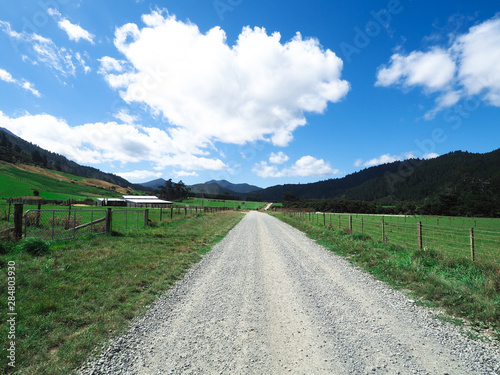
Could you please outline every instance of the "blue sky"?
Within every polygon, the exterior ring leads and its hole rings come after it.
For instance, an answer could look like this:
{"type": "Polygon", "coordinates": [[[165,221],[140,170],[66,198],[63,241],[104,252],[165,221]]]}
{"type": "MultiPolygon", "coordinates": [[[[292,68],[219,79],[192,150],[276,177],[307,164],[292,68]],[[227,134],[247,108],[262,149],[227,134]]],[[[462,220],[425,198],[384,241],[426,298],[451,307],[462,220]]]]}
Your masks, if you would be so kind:
{"type": "Polygon", "coordinates": [[[411,157],[430,158],[453,151],[488,152],[500,147],[500,10],[495,1],[346,1],[179,0],[150,2],[137,0],[101,1],[42,0],[21,2],[1,2],[0,11],[0,125],[27,140],[83,164],[122,176],[135,183],[161,177],[190,184],[223,178],[235,183],[246,182],[264,187],[286,183],[304,183],[340,177],[370,166],[411,157]]]}

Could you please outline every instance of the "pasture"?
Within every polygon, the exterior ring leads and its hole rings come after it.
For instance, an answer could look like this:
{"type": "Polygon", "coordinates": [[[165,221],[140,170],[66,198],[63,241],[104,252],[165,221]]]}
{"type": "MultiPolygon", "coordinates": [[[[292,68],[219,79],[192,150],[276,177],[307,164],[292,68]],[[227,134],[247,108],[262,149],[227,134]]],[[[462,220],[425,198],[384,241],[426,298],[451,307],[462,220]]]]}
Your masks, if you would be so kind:
{"type": "Polygon", "coordinates": [[[500,218],[476,218],[454,217],[386,215],[350,214],[318,213],[295,212],[294,215],[319,226],[324,226],[336,230],[342,230],[350,233],[367,235],[374,240],[398,246],[410,250],[417,250],[420,242],[422,249],[435,250],[450,257],[471,258],[474,250],[474,260],[482,262],[500,265],[500,218]],[[421,239],[419,239],[418,223],[421,223],[421,239]],[[474,242],[473,250],[471,244],[471,234],[474,242]]]}
{"type": "Polygon", "coordinates": [[[118,197],[126,193],[126,189],[119,188],[114,185],[101,181],[79,177],[60,172],[35,167],[25,166],[20,166],[16,167],[7,163],[0,162],[0,198],[23,197],[33,197],[36,189],[39,193],[39,197],[49,200],[66,200],[68,199],[81,200],[88,198],[105,196],[110,197],[118,197]]]}
{"type": "Polygon", "coordinates": [[[221,207],[232,208],[237,209],[238,207],[243,210],[252,210],[259,209],[265,206],[267,204],[263,202],[242,201],[234,200],[230,200],[199,198],[189,197],[191,198],[186,199],[179,203],[174,203],[177,205],[185,205],[203,207],[221,207]]]}
{"type": "MultiPolygon", "coordinates": [[[[453,233],[470,231],[469,225],[474,224],[474,219],[450,218],[446,217],[439,220],[440,230],[431,231],[431,223],[437,227],[437,217],[406,217],[406,224],[403,217],[384,217],[385,229],[385,241],[382,241],[382,216],[370,215],[329,214],[298,212],[272,213],[272,215],[302,231],[322,245],[361,267],[376,277],[398,288],[410,291],[416,303],[432,307],[441,307],[451,316],[464,318],[478,330],[488,329],[493,338],[500,339],[500,256],[500,219],[486,219],[476,220],[478,234],[481,228],[493,235],[491,243],[486,246],[480,244],[475,260],[471,260],[470,241],[466,236],[460,242],[453,233]],[[424,246],[419,250],[417,246],[417,221],[422,222],[424,246]],[[349,228],[352,216],[352,232],[349,228]],[[428,243],[433,238],[435,242],[428,243]]],[[[458,324],[465,324],[461,319],[453,319],[458,324]]]]}

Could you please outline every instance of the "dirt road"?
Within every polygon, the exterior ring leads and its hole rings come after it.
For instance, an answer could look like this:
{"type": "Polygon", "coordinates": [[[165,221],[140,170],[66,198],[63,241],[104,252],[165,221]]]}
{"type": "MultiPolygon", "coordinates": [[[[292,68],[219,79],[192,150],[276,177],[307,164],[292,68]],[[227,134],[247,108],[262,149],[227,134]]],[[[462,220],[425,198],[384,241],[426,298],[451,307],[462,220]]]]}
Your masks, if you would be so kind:
{"type": "Polygon", "coordinates": [[[434,318],[428,310],[417,306],[400,292],[394,291],[313,242],[301,233],[266,214],[251,212],[222,241],[143,317],[135,321],[129,333],[111,343],[82,374],[347,374],[500,374],[500,357],[498,348],[491,344],[469,340],[455,327],[434,318]]]}

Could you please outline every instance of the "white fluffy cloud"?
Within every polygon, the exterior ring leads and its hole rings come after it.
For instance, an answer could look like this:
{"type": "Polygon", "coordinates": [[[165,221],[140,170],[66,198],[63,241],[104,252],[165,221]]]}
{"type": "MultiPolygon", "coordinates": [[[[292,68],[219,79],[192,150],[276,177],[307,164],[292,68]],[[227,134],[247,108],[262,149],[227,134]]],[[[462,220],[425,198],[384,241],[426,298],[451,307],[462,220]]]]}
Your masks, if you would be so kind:
{"type": "Polygon", "coordinates": [[[395,155],[385,154],[380,156],[364,162],[360,159],[359,159],[355,162],[354,166],[358,167],[361,166],[368,167],[389,163],[391,163],[395,161],[403,160],[407,159],[416,158],[416,157],[413,153],[409,152],[399,155],[395,155]]]}
{"type": "Polygon", "coordinates": [[[199,176],[198,173],[194,172],[189,172],[181,170],[182,171],[174,170],[173,173],[176,177],[194,177],[199,176]]]}
{"type": "Polygon", "coordinates": [[[117,173],[115,174],[130,181],[138,181],[162,177],[162,173],[160,172],[154,172],[146,170],[137,170],[130,172],[125,172],[117,173]]]}
{"type": "Polygon", "coordinates": [[[59,28],[66,32],[70,40],[72,40],[77,42],[81,39],[87,40],[94,45],[94,40],[95,36],[80,26],[72,23],[67,19],[63,17],[60,12],[54,9],[48,9],[48,14],[54,17],[58,24],[59,28]]]}
{"type": "Polygon", "coordinates": [[[270,163],[275,164],[282,164],[290,159],[289,158],[289,157],[281,151],[277,153],[271,153],[269,160],[270,163]]]}
{"type": "Polygon", "coordinates": [[[331,168],[330,164],[322,159],[318,159],[311,156],[303,156],[292,165],[291,167],[280,169],[275,165],[270,165],[265,161],[256,164],[252,170],[255,173],[259,176],[264,178],[273,177],[300,177],[323,176],[338,174],[341,171],[331,168]]]}
{"type": "Polygon", "coordinates": [[[461,83],[469,95],[473,95],[484,94],[485,99],[492,105],[500,107],[500,18],[496,18],[485,22],[470,29],[469,33],[458,37],[452,49],[457,53],[459,64],[459,72],[458,77],[461,83]]]}
{"type": "Polygon", "coordinates": [[[479,96],[487,103],[494,106],[500,106],[500,42],[500,17],[495,17],[469,29],[466,34],[453,36],[451,44],[448,48],[435,46],[426,52],[414,51],[406,55],[397,53],[392,56],[389,64],[378,68],[376,86],[388,86],[397,85],[405,87],[421,86],[426,93],[438,93],[435,108],[426,113],[425,118],[430,119],[434,117],[436,113],[445,108],[453,106],[462,98],[475,95],[479,96]]]}
{"type": "MultiPolygon", "coordinates": [[[[397,155],[385,154],[367,161],[363,161],[362,159],[357,159],[354,164],[355,167],[370,167],[383,164],[391,163],[396,161],[400,161],[410,159],[415,159],[419,157],[412,152],[407,152],[397,155]]],[[[423,159],[430,159],[435,158],[440,155],[436,153],[426,153],[423,155],[423,159]]]]}
{"type": "Polygon", "coordinates": [[[341,100],[349,90],[349,83],[341,79],[342,61],[332,51],[323,49],[316,39],[305,39],[299,34],[284,44],[279,33],[268,35],[265,29],[245,27],[234,45],[228,45],[225,32],[217,26],[203,34],[196,25],[179,21],[173,16],[166,16],[161,12],[155,11],[142,17],[145,27],[141,28],[135,24],[126,24],[115,31],[115,46],[126,57],[126,64],[107,57],[101,59],[101,72],[111,87],[119,90],[124,101],[143,103],[156,113],[163,115],[185,138],[208,146],[215,142],[242,144],[253,141],[264,140],[280,146],[287,146],[292,139],[295,128],[306,124],[305,113],[323,113],[329,103],[341,100]]]}
{"type": "Polygon", "coordinates": [[[8,83],[12,83],[30,92],[34,95],[38,97],[42,96],[41,95],[39,91],[35,89],[33,84],[23,79],[21,80],[14,79],[10,73],[5,70],[0,68],[0,80],[1,80],[8,83]]]}
{"type": "Polygon", "coordinates": [[[415,51],[406,56],[395,54],[391,57],[391,61],[389,67],[380,67],[377,73],[377,80],[376,85],[383,86],[398,84],[406,86],[421,86],[430,91],[438,91],[448,86],[454,77],[456,68],[455,63],[447,51],[439,48],[435,48],[428,52],[415,51]]]}
{"type": "Polygon", "coordinates": [[[179,147],[179,143],[163,130],[130,124],[120,124],[115,122],[99,123],[92,123],[70,127],[66,121],[47,114],[33,115],[27,113],[18,117],[9,117],[0,111],[0,124],[20,137],[41,147],[63,155],[79,163],[88,164],[108,162],[118,162],[123,164],[135,162],[148,161],[152,163],[158,171],[168,167],[178,167],[189,170],[219,170],[226,167],[222,160],[207,157],[205,152],[192,148],[179,147]]]}

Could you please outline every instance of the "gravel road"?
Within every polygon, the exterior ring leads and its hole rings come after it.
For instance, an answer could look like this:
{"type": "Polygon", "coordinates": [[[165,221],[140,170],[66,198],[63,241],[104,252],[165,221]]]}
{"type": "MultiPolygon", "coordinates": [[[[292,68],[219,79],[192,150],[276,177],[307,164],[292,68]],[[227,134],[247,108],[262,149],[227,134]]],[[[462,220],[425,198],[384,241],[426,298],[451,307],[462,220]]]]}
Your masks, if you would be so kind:
{"type": "Polygon", "coordinates": [[[405,295],[388,287],[320,246],[295,229],[266,214],[251,211],[202,261],[191,269],[184,279],[157,301],[143,317],[135,320],[127,334],[112,340],[97,357],[79,371],[83,374],[366,374],[500,374],[500,349],[495,344],[469,340],[454,326],[434,318],[432,312],[416,305],[405,295]]]}

